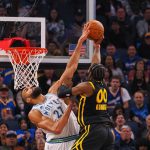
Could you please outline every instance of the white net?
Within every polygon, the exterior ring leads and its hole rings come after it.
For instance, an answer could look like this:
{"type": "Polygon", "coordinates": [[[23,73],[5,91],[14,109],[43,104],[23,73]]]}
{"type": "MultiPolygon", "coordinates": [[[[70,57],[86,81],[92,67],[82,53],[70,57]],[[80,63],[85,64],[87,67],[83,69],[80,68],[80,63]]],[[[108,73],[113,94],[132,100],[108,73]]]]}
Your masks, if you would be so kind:
{"type": "Polygon", "coordinates": [[[47,51],[47,50],[43,48],[25,47],[18,47],[20,48],[15,47],[14,48],[10,48],[6,51],[8,55],[14,70],[14,89],[19,90],[17,89],[22,89],[26,87],[37,86],[39,85],[37,79],[37,73],[39,66],[40,63],[45,55],[46,55],[47,51]]]}

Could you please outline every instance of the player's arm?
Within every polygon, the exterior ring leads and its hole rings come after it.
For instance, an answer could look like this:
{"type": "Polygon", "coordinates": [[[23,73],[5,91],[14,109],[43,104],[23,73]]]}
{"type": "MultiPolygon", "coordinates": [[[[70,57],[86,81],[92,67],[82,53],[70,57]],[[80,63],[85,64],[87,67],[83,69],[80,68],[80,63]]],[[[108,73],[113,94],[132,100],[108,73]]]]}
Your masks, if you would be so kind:
{"type": "Polygon", "coordinates": [[[89,96],[93,94],[93,89],[89,83],[87,82],[83,82],[74,87],[70,88],[66,86],[61,86],[58,91],[58,97],[63,98],[72,96],[83,95],[88,97],[89,96]]]}
{"type": "Polygon", "coordinates": [[[28,116],[31,122],[36,125],[36,126],[45,130],[56,134],[60,134],[67,123],[68,122],[68,118],[69,118],[72,107],[72,104],[70,103],[67,108],[62,117],[61,118],[60,117],[58,121],[54,121],[51,119],[47,117],[45,117],[37,110],[31,110],[28,116]]]}
{"type": "Polygon", "coordinates": [[[70,58],[67,64],[66,68],[64,72],[60,78],[58,82],[57,82],[50,88],[48,92],[51,93],[56,93],[58,89],[62,83],[67,84],[66,82],[69,82],[67,81],[72,80],[72,78],[74,74],[74,73],[76,70],[77,69],[80,56],[80,51],[83,43],[87,38],[89,34],[89,29],[88,25],[86,25],[83,30],[83,32],[81,36],[78,41],[76,48],[74,52],[70,58]]]}
{"type": "Polygon", "coordinates": [[[91,64],[96,64],[101,63],[101,58],[100,49],[100,45],[95,43],[94,44],[94,50],[92,58],[91,64]]]}
{"type": "Polygon", "coordinates": [[[74,68],[73,72],[74,71],[75,72],[77,68],[80,56],[80,51],[83,44],[87,38],[89,34],[90,30],[89,32],[89,25],[87,24],[85,24],[83,29],[82,34],[79,39],[77,43],[77,45],[74,51],[67,64],[66,69],[66,70],[72,68],[74,68]]]}

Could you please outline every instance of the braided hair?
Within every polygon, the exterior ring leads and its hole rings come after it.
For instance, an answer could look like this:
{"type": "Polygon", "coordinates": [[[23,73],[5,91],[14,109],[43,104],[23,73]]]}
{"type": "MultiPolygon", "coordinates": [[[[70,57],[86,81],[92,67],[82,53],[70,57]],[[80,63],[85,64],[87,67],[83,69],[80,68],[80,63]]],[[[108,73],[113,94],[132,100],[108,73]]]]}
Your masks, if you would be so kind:
{"type": "Polygon", "coordinates": [[[89,69],[89,78],[90,80],[101,81],[103,80],[105,72],[105,67],[101,64],[92,64],[89,69]]]}

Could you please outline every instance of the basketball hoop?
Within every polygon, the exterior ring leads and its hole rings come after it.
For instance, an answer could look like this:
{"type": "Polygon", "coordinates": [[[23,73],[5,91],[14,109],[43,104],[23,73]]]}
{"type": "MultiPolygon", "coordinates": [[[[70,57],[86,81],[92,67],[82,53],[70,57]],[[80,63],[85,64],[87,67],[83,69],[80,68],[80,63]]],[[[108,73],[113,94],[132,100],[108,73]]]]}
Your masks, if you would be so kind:
{"type": "Polygon", "coordinates": [[[37,75],[37,73],[39,65],[43,58],[47,53],[47,49],[43,48],[35,47],[10,47],[12,48],[5,49],[6,53],[8,56],[10,60],[14,70],[14,89],[19,90],[17,89],[22,89],[26,87],[38,86],[37,75]]]}

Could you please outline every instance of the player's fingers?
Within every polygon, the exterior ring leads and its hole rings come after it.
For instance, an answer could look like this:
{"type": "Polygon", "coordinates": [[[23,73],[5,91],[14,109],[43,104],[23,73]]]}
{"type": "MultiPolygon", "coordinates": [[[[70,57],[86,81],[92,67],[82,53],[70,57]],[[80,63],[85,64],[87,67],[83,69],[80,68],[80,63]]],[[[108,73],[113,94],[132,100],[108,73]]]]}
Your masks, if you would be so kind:
{"type": "Polygon", "coordinates": [[[87,27],[88,23],[85,23],[83,29],[83,31],[85,31],[87,27]]]}
{"type": "Polygon", "coordinates": [[[94,47],[98,49],[100,49],[100,44],[96,42],[94,42],[94,47]]]}
{"type": "Polygon", "coordinates": [[[86,35],[89,35],[90,31],[91,30],[87,30],[86,35]]]}
{"type": "Polygon", "coordinates": [[[89,23],[85,23],[87,24],[84,24],[84,31],[87,31],[89,28],[90,24],[89,23]]]}

